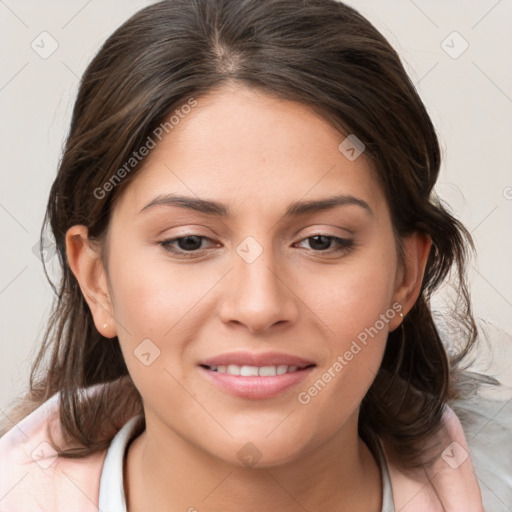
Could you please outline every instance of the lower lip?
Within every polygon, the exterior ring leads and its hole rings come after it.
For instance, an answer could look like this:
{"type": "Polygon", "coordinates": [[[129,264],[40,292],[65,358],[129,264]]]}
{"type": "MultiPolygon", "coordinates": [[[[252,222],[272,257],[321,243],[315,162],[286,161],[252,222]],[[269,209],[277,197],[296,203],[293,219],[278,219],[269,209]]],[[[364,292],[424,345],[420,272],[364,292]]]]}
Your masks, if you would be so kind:
{"type": "Polygon", "coordinates": [[[216,372],[200,366],[199,368],[206,377],[215,385],[223,391],[236,396],[252,399],[262,399],[271,398],[302,382],[311,372],[315,368],[314,366],[281,375],[271,376],[251,376],[245,377],[216,372]]]}

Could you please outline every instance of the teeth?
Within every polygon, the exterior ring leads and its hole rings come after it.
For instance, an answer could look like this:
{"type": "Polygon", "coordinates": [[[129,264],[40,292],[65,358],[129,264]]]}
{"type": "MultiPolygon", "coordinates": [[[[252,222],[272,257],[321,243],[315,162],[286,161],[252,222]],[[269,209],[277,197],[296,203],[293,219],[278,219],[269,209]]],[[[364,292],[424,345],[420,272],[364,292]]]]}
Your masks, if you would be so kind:
{"type": "MultiPolygon", "coordinates": [[[[239,368],[239,374],[242,376],[258,376],[259,372],[259,368],[254,366],[243,366],[239,368]]],[[[232,370],[235,371],[235,369],[232,370]]]]}
{"type": "Polygon", "coordinates": [[[281,365],[277,366],[277,374],[280,375],[286,373],[288,369],[288,366],[286,365],[281,365]]]}
{"type": "Polygon", "coordinates": [[[275,366],[263,366],[265,367],[260,367],[258,373],[261,376],[275,376],[277,373],[277,367],[275,366]]]}
{"type": "Polygon", "coordinates": [[[232,364],[228,365],[210,366],[210,371],[215,371],[219,373],[225,373],[237,376],[274,376],[297,371],[300,367],[296,366],[281,365],[275,366],[265,366],[261,367],[244,365],[242,366],[232,364]]]}

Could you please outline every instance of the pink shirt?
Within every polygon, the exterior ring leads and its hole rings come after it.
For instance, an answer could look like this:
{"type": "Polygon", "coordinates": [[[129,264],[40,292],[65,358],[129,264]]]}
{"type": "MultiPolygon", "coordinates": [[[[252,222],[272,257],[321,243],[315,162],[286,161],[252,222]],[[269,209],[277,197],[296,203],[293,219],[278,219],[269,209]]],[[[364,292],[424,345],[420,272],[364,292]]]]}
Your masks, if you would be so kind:
{"type": "MultiPolygon", "coordinates": [[[[58,458],[48,442],[46,427],[51,428],[53,437],[57,443],[63,444],[58,412],[59,394],[56,394],[17,424],[0,439],[0,512],[98,512],[99,495],[101,474],[107,450],[79,459],[58,458]]],[[[428,471],[421,468],[405,474],[392,464],[386,456],[394,503],[397,511],[404,512],[484,512],[481,494],[461,424],[452,409],[446,406],[443,418],[443,427],[450,441],[439,458],[428,471]]],[[[87,392],[95,392],[92,386],[87,392]]]]}

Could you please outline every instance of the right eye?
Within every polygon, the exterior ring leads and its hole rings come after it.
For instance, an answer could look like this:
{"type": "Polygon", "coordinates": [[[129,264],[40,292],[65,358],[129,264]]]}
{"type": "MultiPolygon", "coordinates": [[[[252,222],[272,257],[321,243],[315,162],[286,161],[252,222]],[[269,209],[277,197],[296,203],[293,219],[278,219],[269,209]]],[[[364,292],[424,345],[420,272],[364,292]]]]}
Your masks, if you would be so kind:
{"type": "Polygon", "coordinates": [[[168,252],[186,257],[193,257],[196,255],[202,255],[205,251],[205,249],[201,249],[202,241],[205,240],[214,241],[211,239],[204,236],[192,234],[187,234],[187,235],[161,241],[159,244],[168,252]]]}

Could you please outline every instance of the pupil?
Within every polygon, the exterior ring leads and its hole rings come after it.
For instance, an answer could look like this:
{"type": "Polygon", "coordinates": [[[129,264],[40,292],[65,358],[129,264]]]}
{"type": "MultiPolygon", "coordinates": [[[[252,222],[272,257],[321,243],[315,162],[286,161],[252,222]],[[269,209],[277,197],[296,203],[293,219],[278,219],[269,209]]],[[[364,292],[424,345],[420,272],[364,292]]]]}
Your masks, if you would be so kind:
{"type": "Polygon", "coordinates": [[[200,248],[201,242],[201,241],[200,237],[193,235],[192,236],[182,237],[179,241],[178,243],[180,247],[180,249],[187,250],[192,250],[200,248]],[[189,243],[187,243],[191,241],[193,242],[189,243]]]}
{"type": "Polygon", "coordinates": [[[314,241],[311,244],[312,247],[318,249],[327,249],[329,248],[330,240],[328,237],[321,235],[317,235],[310,238],[314,241]],[[316,244],[316,242],[320,239],[324,239],[324,244],[316,244]],[[320,245],[320,247],[317,246],[320,245]]]}

